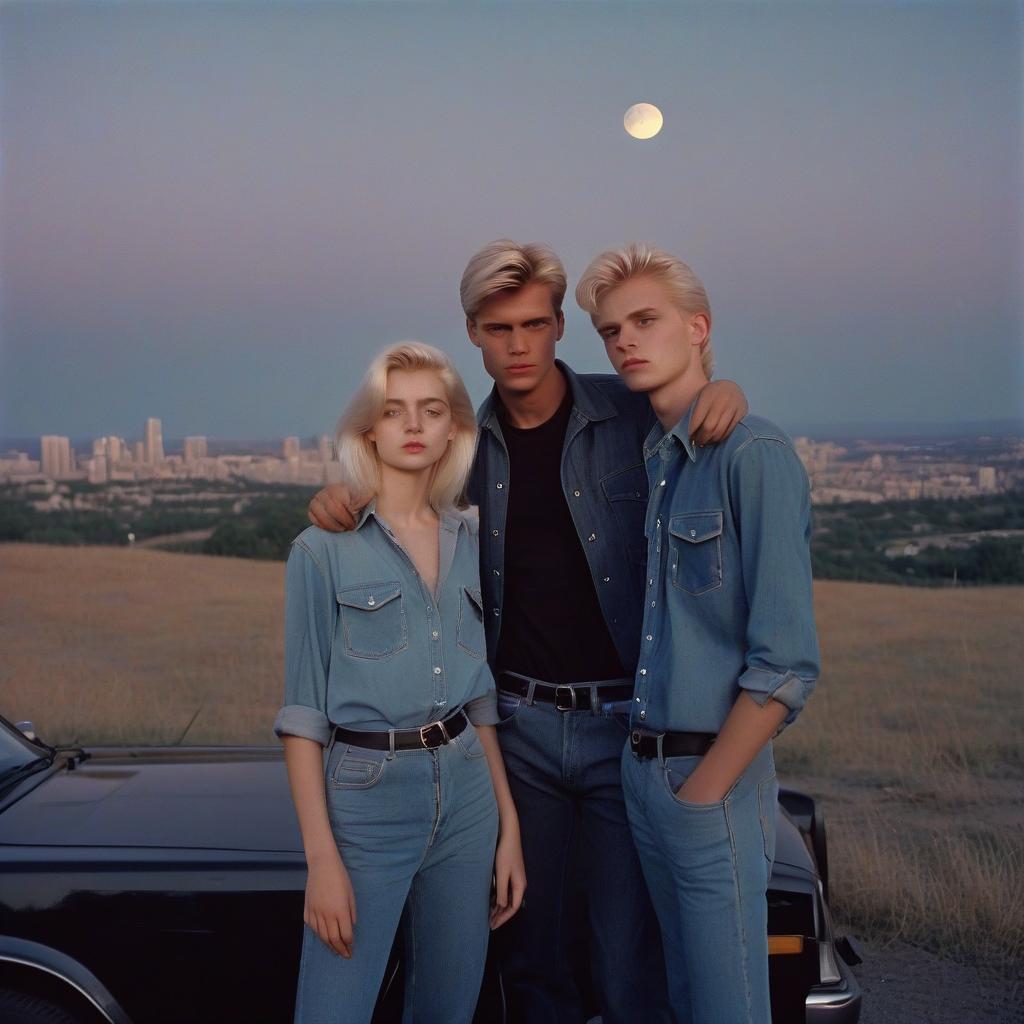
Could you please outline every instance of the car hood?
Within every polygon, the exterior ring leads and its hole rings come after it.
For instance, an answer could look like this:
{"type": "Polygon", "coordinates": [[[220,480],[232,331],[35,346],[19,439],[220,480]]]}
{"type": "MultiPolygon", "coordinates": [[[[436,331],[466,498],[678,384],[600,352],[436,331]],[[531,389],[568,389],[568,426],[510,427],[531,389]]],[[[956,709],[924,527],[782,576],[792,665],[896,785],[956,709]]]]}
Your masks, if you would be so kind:
{"type": "Polygon", "coordinates": [[[0,814],[0,844],[51,846],[179,848],[303,852],[281,748],[156,748],[136,750],[97,750],[72,770],[59,769],[0,814]]]}

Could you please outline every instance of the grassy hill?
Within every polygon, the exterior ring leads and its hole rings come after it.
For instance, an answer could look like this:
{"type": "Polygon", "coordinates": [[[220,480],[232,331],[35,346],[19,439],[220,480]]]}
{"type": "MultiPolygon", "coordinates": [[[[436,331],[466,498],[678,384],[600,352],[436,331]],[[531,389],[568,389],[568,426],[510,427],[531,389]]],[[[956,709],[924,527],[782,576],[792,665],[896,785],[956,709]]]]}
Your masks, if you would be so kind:
{"type": "MultiPolygon", "coordinates": [[[[1004,962],[1024,954],[1024,909],[1007,895],[1024,889],[1024,719],[1020,667],[1024,660],[1024,586],[934,590],[822,580],[815,591],[824,672],[805,714],[776,744],[781,775],[822,799],[830,824],[837,912],[860,934],[899,935],[944,951],[1004,962]]],[[[11,719],[31,719],[48,742],[139,743],[272,743],[271,724],[281,701],[283,564],[140,550],[0,544],[0,711],[11,719]]]]}

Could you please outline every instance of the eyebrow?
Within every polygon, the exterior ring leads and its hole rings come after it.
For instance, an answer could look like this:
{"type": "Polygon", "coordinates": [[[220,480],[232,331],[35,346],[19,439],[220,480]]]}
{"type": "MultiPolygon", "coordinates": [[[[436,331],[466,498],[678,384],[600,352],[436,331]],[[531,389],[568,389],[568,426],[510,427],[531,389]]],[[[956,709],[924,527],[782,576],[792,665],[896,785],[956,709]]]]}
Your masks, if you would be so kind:
{"type": "MultiPolygon", "coordinates": [[[[519,323],[553,322],[555,318],[552,314],[541,314],[539,315],[526,317],[519,321],[519,323]]],[[[484,328],[495,327],[509,327],[513,325],[514,321],[506,321],[498,320],[492,321],[481,321],[480,325],[484,328]]]]}
{"type": "MultiPolygon", "coordinates": [[[[652,315],[658,315],[658,310],[653,307],[646,307],[627,313],[623,320],[637,320],[652,315]]],[[[595,325],[595,330],[600,331],[608,327],[615,326],[621,321],[615,320],[603,322],[595,325]]]]}
{"type": "MultiPolygon", "coordinates": [[[[444,398],[436,397],[431,397],[418,400],[415,404],[421,405],[425,405],[433,403],[448,404],[444,398]]],[[[408,404],[405,400],[391,398],[389,399],[385,399],[385,404],[403,405],[408,404]]]]}

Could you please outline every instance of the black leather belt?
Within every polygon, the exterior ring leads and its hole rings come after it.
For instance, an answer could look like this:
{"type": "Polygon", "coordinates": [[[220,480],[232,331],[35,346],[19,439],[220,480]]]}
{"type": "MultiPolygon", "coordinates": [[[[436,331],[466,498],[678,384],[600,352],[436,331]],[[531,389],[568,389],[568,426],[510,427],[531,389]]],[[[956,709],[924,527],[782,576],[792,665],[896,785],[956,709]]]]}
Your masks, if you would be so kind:
{"type": "Polygon", "coordinates": [[[337,739],[354,745],[371,749],[384,750],[392,749],[390,737],[394,735],[394,750],[421,749],[432,750],[448,743],[464,730],[469,721],[464,711],[460,708],[456,713],[441,721],[433,722],[418,728],[410,729],[375,731],[358,731],[335,726],[334,732],[337,739]]]}
{"type": "Polygon", "coordinates": [[[661,755],[665,757],[688,756],[702,756],[709,750],[715,740],[717,734],[697,732],[671,732],[662,734],[648,733],[635,729],[630,732],[630,747],[633,753],[642,758],[655,758],[659,756],[659,735],[661,739],[661,755]]]}
{"type": "Polygon", "coordinates": [[[533,687],[533,700],[554,704],[558,711],[592,711],[591,692],[596,688],[599,703],[628,700],[633,696],[633,683],[585,683],[557,685],[507,672],[500,672],[498,683],[500,690],[528,698],[533,687]]]}

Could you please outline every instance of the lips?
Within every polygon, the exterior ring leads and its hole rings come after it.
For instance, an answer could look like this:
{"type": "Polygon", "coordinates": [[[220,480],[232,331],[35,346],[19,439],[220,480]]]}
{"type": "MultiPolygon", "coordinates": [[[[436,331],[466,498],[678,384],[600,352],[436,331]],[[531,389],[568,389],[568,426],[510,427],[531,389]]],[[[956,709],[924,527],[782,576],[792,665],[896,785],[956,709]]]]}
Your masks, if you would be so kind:
{"type": "Polygon", "coordinates": [[[646,365],[648,361],[639,359],[628,359],[622,364],[621,369],[624,370],[646,365]]]}
{"type": "Polygon", "coordinates": [[[534,364],[515,364],[506,367],[506,372],[514,374],[519,374],[527,372],[534,368],[534,364]]]}
{"type": "Polygon", "coordinates": [[[425,446],[424,444],[417,442],[410,442],[402,446],[404,450],[414,453],[424,450],[425,446]]]}

